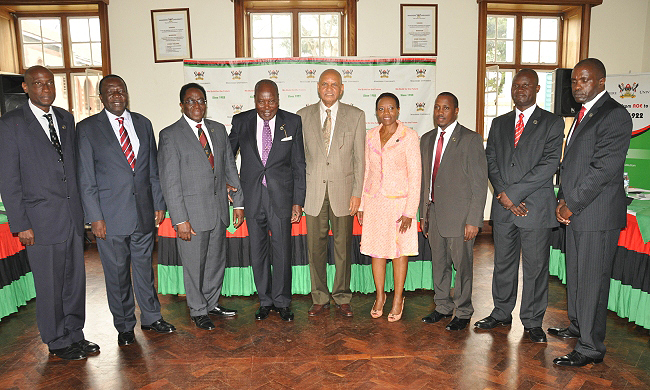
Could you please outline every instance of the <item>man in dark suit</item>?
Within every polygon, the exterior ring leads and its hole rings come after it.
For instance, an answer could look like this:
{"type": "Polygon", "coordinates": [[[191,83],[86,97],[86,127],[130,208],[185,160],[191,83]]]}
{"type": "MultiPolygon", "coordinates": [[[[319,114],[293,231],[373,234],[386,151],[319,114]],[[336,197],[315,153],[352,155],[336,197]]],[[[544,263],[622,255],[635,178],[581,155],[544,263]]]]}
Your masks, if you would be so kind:
{"type": "Polygon", "coordinates": [[[486,148],[489,178],[494,188],[492,211],[494,247],[494,268],[492,286],[494,308],[489,316],[475,323],[476,328],[491,329],[499,325],[509,325],[512,321],[512,312],[516,304],[520,254],[523,265],[523,288],[520,312],[520,318],[532,342],[546,342],[547,338],[542,328],[542,323],[548,301],[548,284],[551,229],[559,225],[554,214],[556,200],[552,179],[559,164],[563,136],[564,124],[560,117],[536,106],[536,96],[540,89],[537,73],[531,69],[521,69],[512,80],[511,95],[516,109],[493,120],[486,148]]]}
{"type": "Polygon", "coordinates": [[[333,237],[333,254],[336,270],[332,290],[332,296],[341,315],[348,317],[354,316],[350,304],[351,295],[350,286],[352,233],[353,219],[360,205],[364,174],[365,114],[361,109],[339,102],[344,90],[340,73],[332,68],[321,73],[317,87],[321,102],[303,108],[296,113],[302,117],[304,146],[309,178],[307,185],[304,210],[306,215],[308,246],[313,305],[308,312],[308,316],[315,316],[330,308],[330,296],[327,284],[327,262],[330,225],[333,237]]]}
{"type": "Polygon", "coordinates": [[[291,224],[300,222],[306,191],[306,171],[301,118],[297,115],[279,109],[279,98],[277,85],[272,80],[261,80],[256,84],[254,93],[255,109],[235,115],[232,120],[232,128],[229,137],[234,155],[239,151],[241,156],[240,175],[248,218],[247,223],[250,240],[250,254],[256,288],[260,299],[260,306],[255,316],[259,321],[267,318],[271,310],[276,310],[284,321],[292,321],[294,316],[289,306],[291,301],[291,275],[292,269],[291,224]]]}
{"type": "Polygon", "coordinates": [[[190,83],[182,87],[180,93],[180,106],[184,114],[179,120],[161,131],[158,158],[162,188],[172,222],[178,234],[177,245],[183,268],[186,298],[192,320],[199,329],[212,330],[216,328],[209,316],[231,317],[236,315],[236,311],[218,305],[226,266],[226,229],[230,223],[228,184],[233,187],[233,221],[235,229],[242,225],[244,216],[243,198],[234,158],[229,145],[225,128],[221,123],[205,119],[207,104],[205,89],[200,84],[190,83]]]}
{"type": "Polygon", "coordinates": [[[19,237],[20,241],[26,248],[37,294],[36,307],[37,323],[42,339],[48,346],[50,353],[63,359],[79,360],[99,351],[99,345],[85,340],[83,330],[85,319],[85,270],[83,250],[83,212],[77,184],[74,120],[71,114],[60,108],[51,106],[56,96],[54,74],[42,66],[33,66],[26,71],[22,88],[29,96],[29,101],[21,107],[6,114],[0,118],[0,191],[7,214],[11,231],[19,237]]]}
{"type": "Polygon", "coordinates": [[[480,227],[483,223],[483,212],[487,195],[487,168],[482,138],[479,134],[464,127],[457,122],[459,109],[457,97],[448,91],[438,94],[434,107],[434,120],[437,127],[422,136],[420,144],[422,163],[422,175],[420,213],[422,231],[428,239],[431,249],[436,309],[421,320],[426,323],[435,323],[445,318],[451,318],[455,309],[455,315],[445,328],[453,331],[465,329],[474,311],[471,300],[473,275],[473,246],[480,227]],[[456,271],[454,298],[450,294],[452,263],[456,271]]]}
{"type": "Polygon", "coordinates": [[[77,126],[79,184],[86,222],[90,223],[95,236],[104,272],[108,302],[118,334],[118,345],[128,345],[136,342],[133,330],[136,325],[134,291],[140,308],[141,329],[171,334],[176,328],[164,320],[160,312],[160,305],[154,284],[154,275],[152,267],[152,252],[154,244],[154,229],[164,218],[166,208],[159,182],[156,145],[151,123],[142,115],[128,110],[128,92],[124,80],[116,75],[107,75],[99,83],[100,99],[105,107],[103,111],[80,122],[77,126]],[[133,287],[131,280],[131,268],[134,276],[133,287]]]}
{"type": "Polygon", "coordinates": [[[559,222],[566,225],[567,302],[570,325],[566,328],[548,328],[549,334],[564,338],[579,338],[575,348],[567,355],[554,359],[555,364],[565,366],[583,366],[590,363],[601,363],[606,351],[604,343],[606,328],[607,307],[613,259],[620,231],[626,224],[626,199],[623,182],[624,163],[632,132],[632,123],[629,112],[620,104],[610,97],[605,89],[606,71],[602,62],[594,58],[588,58],[579,62],[572,71],[571,80],[573,97],[582,107],[567,137],[563,160],[560,166],[560,185],[556,215],[559,222]]]}

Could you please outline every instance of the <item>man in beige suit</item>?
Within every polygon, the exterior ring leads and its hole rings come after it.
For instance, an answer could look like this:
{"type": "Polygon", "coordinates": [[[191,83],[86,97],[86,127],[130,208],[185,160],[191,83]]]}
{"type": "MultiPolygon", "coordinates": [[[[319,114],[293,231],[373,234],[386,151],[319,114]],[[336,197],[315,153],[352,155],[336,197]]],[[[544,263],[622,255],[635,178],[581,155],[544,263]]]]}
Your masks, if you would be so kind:
{"type": "Polygon", "coordinates": [[[340,313],[348,318],[353,315],[350,305],[351,293],[350,288],[352,227],[353,219],[359,208],[364,171],[365,116],[363,111],[355,107],[339,102],[344,90],[341,74],[332,68],[321,73],[318,83],[319,102],[301,109],[296,113],[302,117],[304,143],[307,171],[307,184],[304,211],[306,215],[308,252],[309,258],[313,304],[308,312],[309,316],[315,316],[330,308],[330,301],[327,283],[327,253],[330,225],[333,235],[333,246],[336,271],[332,291],[332,296],[340,313]]]}

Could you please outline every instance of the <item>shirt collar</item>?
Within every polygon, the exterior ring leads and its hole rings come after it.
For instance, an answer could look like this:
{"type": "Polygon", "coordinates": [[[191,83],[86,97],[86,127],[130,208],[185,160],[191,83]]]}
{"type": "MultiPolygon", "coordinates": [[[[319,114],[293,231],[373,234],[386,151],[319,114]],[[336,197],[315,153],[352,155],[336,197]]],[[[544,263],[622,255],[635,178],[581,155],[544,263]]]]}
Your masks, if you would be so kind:
{"type": "Polygon", "coordinates": [[[190,128],[195,129],[198,124],[201,124],[201,128],[205,128],[205,124],[203,118],[202,118],[200,122],[196,122],[187,116],[188,115],[183,114],[183,116],[187,122],[190,127],[190,128]]]}
{"type": "Polygon", "coordinates": [[[607,91],[605,90],[603,90],[590,101],[583,104],[583,107],[585,107],[585,114],[590,111],[590,110],[595,104],[607,91]]]}
{"type": "Polygon", "coordinates": [[[129,121],[131,118],[131,116],[128,110],[124,111],[121,116],[118,116],[112,113],[105,109],[104,110],[108,118],[110,123],[115,123],[117,118],[124,118],[125,121],[129,121]]]}
{"type": "Polygon", "coordinates": [[[52,109],[50,105],[48,108],[49,110],[46,112],[32,103],[31,99],[28,99],[28,103],[31,110],[35,116],[35,117],[39,118],[46,114],[54,114],[53,110],[52,109]]]}
{"type": "Polygon", "coordinates": [[[338,99],[331,107],[326,107],[322,101],[322,99],[319,103],[320,110],[321,114],[327,113],[326,112],[326,110],[329,109],[331,110],[331,113],[334,118],[334,113],[336,113],[338,109],[339,105],[338,99]]]}
{"type": "MultiPolygon", "coordinates": [[[[457,124],[457,120],[453,122],[444,130],[445,134],[450,134],[455,128],[457,124]]],[[[440,127],[437,127],[438,131],[438,134],[442,133],[440,127]]]]}

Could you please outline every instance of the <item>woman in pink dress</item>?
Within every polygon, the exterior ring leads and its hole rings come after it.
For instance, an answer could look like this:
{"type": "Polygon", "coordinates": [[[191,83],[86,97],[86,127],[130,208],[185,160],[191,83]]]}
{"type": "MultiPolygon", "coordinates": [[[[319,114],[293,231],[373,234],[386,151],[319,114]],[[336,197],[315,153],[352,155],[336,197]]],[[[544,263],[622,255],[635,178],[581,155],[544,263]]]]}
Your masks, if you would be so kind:
{"type": "Polygon", "coordinates": [[[365,153],[365,171],[362,197],[358,215],[359,221],[363,226],[361,241],[361,253],[372,257],[372,268],[376,291],[376,299],[370,314],[374,318],[381,317],[386,299],[384,288],[387,259],[392,259],[394,279],[394,294],[392,308],[388,316],[388,322],[398,321],[402,315],[404,303],[403,290],[408,268],[408,256],[418,255],[417,224],[414,220],[419,206],[421,177],[421,166],[419,140],[418,134],[398,121],[399,111],[399,100],[393,93],[381,93],[376,102],[376,112],[380,125],[369,131],[366,136],[365,153]]]}

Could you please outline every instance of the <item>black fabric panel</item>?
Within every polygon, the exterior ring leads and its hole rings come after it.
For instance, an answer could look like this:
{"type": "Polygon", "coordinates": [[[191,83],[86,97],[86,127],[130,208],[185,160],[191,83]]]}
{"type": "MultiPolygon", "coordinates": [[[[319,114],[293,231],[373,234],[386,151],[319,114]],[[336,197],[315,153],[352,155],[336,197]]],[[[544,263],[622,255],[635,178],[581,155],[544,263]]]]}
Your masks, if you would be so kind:
{"type": "Polygon", "coordinates": [[[639,289],[650,294],[650,257],[646,254],[636,252],[620,246],[616,250],[614,260],[612,274],[612,278],[619,281],[625,285],[629,285],[636,289],[639,289]]]}
{"type": "Polygon", "coordinates": [[[28,261],[26,250],[23,249],[19,252],[6,258],[0,260],[0,289],[12,283],[31,271],[28,261]]]}

